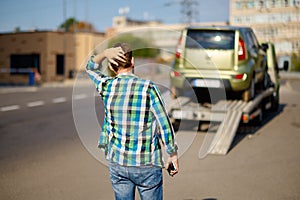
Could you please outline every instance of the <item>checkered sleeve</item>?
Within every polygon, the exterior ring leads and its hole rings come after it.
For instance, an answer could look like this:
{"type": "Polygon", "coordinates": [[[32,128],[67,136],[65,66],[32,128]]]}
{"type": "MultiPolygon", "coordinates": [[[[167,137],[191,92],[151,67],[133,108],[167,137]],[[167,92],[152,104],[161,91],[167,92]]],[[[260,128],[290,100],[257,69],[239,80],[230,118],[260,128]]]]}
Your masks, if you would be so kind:
{"type": "Polygon", "coordinates": [[[166,147],[166,151],[169,155],[170,154],[177,152],[177,146],[175,142],[174,135],[174,131],[170,120],[166,111],[164,102],[161,96],[159,89],[154,85],[152,85],[152,88],[150,92],[151,106],[152,111],[154,114],[159,125],[160,130],[161,138],[166,147]]]}
{"type": "MultiPolygon", "coordinates": [[[[100,94],[101,94],[103,87],[110,78],[102,73],[99,69],[99,64],[98,64],[93,61],[93,57],[95,56],[92,56],[88,62],[86,66],[86,72],[87,72],[90,79],[92,80],[100,94]]],[[[100,135],[98,143],[98,148],[99,148],[105,152],[105,156],[107,153],[108,138],[107,131],[107,122],[104,120],[102,127],[102,132],[101,130],[100,135]]]]}
{"type": "Polygon", "coordinates": [[[108,142],[107,127],[107,123],[105,119],[104,119],[103,123],[102,130],[100,133],[100,135],[98,143],[98,148],[99,148],[106,153],[104,154],[107,155],[108,147],[107,148],[108,142]]]}
{"type": "Polygon", "coordinates": [[[107,80],[112,79],[108,76],[107,76],[100,71],[99,66],[101,66],[93,61],[94,56],[91,56],[91,57],[86,66],[86,72],[87,72],[90,79],[92,80],[96,87],[99,92],[101,92],[104,85],[106,84],[107,80]]]}

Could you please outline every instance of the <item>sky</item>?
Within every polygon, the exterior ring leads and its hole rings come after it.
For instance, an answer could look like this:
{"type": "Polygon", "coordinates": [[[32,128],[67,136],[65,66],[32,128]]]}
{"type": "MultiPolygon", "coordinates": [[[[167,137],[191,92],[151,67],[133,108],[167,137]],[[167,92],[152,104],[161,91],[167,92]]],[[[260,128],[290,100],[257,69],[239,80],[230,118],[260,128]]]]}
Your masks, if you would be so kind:
{"type": "MultiPolygon", "coordinates": [[[[112,26],[112,20],[114,16],[120,15],[119,10],[128,10],[127,17],[136,20],[159,20],[166,24],[174,24],[182,22],[180,10],[181,10],[180,2],[181,0],[0,0],[0,32],[9,32],[14,31],[17,27],[21,29],[21,31],[36,30],[56,30],[65,19],[72,17],[80,21],[86,21],[92,23],[96,30],[102,32],[112,26]]],[[[229,21],[229,0],[196,0],[198,4],[197,6],[198,10],[197,22],[204,22],[229,21]]]]}

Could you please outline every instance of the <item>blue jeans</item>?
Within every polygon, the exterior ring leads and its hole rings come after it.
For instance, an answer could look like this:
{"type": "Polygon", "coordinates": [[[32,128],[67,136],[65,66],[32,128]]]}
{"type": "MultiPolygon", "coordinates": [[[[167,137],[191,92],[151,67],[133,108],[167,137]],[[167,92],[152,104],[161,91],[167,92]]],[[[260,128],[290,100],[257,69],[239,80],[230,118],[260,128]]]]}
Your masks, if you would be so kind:
{"type": "Polygon", "coordinates": [[[152,166],[148,166],[132,167],[122,166],[114,163],[110,163],[109,166],[110,178],[115,195],[116,200],[135,200],[135,189],[137,188],[140,194],[141,200],[163,200],[162,175],[162,170],[160,167],[152,166]]]}

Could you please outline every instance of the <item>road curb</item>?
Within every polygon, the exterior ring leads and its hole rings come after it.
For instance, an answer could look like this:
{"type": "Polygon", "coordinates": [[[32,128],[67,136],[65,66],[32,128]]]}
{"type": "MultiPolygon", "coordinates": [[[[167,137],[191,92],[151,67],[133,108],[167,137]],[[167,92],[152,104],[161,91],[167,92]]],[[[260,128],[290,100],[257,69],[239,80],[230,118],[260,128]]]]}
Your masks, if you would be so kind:
{"type": "Polygon", "coordinates": [[[300,80],[300,72],[280,72],[279,75],[281,79],[292,80],[290,79],[296,80],[300,80]]]}
{"type": "Polygon", "coordinates": [[[38,88],[37,86],[10,86],[12,87],[8,86],[6,87],[4,87],[0,88],[0,94],[16,93],[23,92],[35,92],[39,89],[38,88]]]}

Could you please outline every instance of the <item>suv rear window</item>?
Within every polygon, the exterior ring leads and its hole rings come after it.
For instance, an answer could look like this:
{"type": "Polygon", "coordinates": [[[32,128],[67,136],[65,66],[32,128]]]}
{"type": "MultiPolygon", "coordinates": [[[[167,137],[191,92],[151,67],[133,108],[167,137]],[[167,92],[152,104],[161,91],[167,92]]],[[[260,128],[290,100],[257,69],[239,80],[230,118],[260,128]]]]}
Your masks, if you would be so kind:
{"type": "Polygon", "coordinates": [[[234,49],[234,37],[235,33],[232,31],[228,31],[208,30],[188,30],[187,36],[186,47],[189,48],[195,48],[214,49],[229,50],[234,49]]]}

